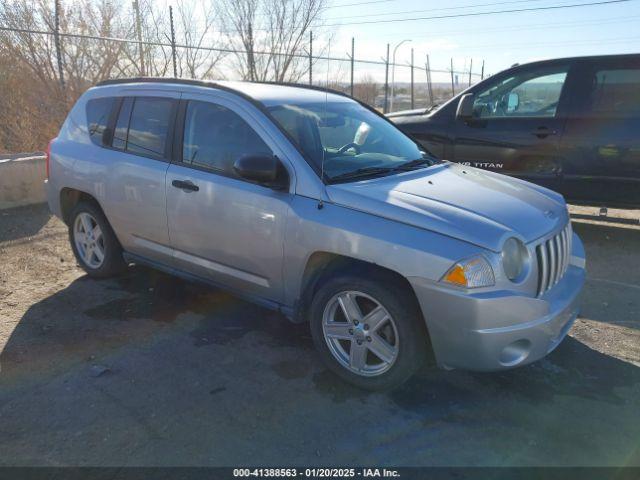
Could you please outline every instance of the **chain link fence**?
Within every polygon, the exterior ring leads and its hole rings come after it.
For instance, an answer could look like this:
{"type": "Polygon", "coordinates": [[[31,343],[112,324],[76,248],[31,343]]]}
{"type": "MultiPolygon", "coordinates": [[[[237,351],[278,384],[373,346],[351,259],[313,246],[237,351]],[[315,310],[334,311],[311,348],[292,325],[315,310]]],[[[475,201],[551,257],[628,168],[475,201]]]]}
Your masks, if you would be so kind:
{"type": "Polygon", "coordinates": [[[222,79],[235,80],[247,79],[247,75],[242,75],[236,65],[239,57],[251,55],[255,62],[276,63],[275,58],[288,63],[287,81],[324,86],[342,91],[386,113],[405,109],[424,108],[443,102],[484,77],[484,61],[476,63],[475,72],[473,62],[457,69],[453,61],[445,68],[433,68],[427,55],[421,52],[422,62],[415,61],[415,52],[411,48],[411,61],[406,63],[394,62],[391,55],[392,47],[388,44],[378,60],[357,57],[357,41],[352,37],[350,53],[343,57],[328,54],[325,44],[321,49],[314,45],[313,32],[309,32],[307,44],[295,51],[283,52],[264,50],[241,50],[227,47],[181,44],[176,39],[172,7],[170,7],[168,31],[163,33],[167,41],[147,41],[138,33],[137,38],[123,38],[61,31],[56,10],[53,30],[41,30],[0,26],[1,31],[11,35],[43,37],[51,47],[49,62],[55,67],[57,80],[64,91],[69,79],[65,78],[65,62],[81,50],[93,51],[92,72],[86,72],[89,83],[102,79],[99,72],[108,70],[110,78],[133,76],[158,76],[218,80],[222,79]],[[103,62],[111,62],[110,68],[105,68],[103,62]],[[102,51],[105,58],[98,58],[102,51]]]}

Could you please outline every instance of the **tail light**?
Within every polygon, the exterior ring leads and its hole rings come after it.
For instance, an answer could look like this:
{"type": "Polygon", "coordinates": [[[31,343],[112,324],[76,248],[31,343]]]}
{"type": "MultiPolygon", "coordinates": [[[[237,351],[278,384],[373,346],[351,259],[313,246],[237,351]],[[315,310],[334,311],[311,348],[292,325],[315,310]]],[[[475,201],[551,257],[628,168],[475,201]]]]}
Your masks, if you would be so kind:
{"type": "Polygon", "coordinates": [[[45,162],[46,168],[46,178],[49,179],[50,171],[50,163],[51,149],[51,145],[55,138],[51,140],[50,140],[47,146],[46,153],[46,164],[45,162]]]}

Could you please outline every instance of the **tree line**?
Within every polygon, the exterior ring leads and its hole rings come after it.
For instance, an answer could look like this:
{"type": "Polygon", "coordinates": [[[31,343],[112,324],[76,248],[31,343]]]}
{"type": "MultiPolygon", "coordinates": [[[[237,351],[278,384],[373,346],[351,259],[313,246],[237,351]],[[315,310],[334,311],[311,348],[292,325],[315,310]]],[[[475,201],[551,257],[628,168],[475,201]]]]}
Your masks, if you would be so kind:
{"type": "MultiPolygon", "coordinates": [[[[308,58],[309,34],[313,31],[315,56],[323,53],[333,33],[320,27],[328,0],[176,0],[173,10],[173,33],[168,4],[158,0],[58,0],[57,9],[55,0],[0,0],[0,25],[9,30],[0,30],[0,88],[4,95],[0,96],[0,151],[8,152],[41,150],[56,133],[70,106],[89,87],[106,78],[141,76],[174,76],[174,61],[171,43],[175,39],[175,71],[179,77],[206,79],[237,79],[257,81],[296,82],[306,80],[310,66],[308,58]],[[62,33],[57,47],[55,36],[49,33],[57,30],[62,33]]],[[[370,103],[376,99],[377,87],[368,75],[357,84],[354,92],[370,103]]]]}

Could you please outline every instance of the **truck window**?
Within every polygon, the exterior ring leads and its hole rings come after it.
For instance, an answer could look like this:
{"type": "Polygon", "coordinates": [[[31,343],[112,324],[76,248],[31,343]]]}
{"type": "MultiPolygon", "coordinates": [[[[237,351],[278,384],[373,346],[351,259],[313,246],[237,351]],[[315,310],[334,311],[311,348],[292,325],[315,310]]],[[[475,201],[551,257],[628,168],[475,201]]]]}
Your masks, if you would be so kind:
{"type": "Polygon", "coordinates": [[[491,85],[477,94],[474,104],[474,115],[479,118],[512,117],[554,117],[560,100],[562,90],[567,76],[568,66],[552,68],[535,71],[525,71],[501,80],[496,84],[491,85]]]}
{"type": "Polygon", "coordinates": [[[587,101],[586,114],[592,116],[636,117],[640,115],[640,68],[629,68],[627,69],[608,69],[596,70],[592,77],[591,86],[587,101]]]}

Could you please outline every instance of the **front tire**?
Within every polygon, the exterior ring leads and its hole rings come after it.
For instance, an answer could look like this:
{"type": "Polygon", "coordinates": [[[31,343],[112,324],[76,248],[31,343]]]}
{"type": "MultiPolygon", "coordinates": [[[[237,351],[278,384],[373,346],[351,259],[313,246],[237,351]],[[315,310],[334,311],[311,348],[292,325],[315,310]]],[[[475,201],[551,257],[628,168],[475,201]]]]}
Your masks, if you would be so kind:
{"type": "Polygon", "coordinates": [[[115,235],[102,211],[92,203],[86,202],[79,202],[71,212],[69,227],[69,237],[73,252],[79,264],[89,276],[103,278],[121,273],[126,267],[122,254],[122,249],[115,235]]]}
{"type": "Polygon", "coordinates": [[[364,278],[347,275],[337,275],[325,281],[313,297],[310,309],[311,332],[315,345],[327,367],[346,381],[366,390],[388,390],[399,386],[411,377],[421,366],[425,359],[427,337],[421,314],[412,293],[403,285],[393,279],[383,278],[364,278]]]}

